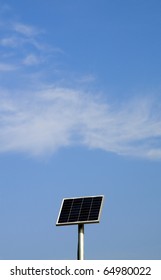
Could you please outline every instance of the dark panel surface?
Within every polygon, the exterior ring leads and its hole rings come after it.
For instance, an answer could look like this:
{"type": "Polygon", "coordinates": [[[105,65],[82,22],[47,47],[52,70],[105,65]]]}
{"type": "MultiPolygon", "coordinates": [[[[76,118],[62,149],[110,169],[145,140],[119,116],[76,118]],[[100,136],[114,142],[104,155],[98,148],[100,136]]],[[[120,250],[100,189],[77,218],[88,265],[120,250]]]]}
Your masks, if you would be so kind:
{"type": "Polygon", "coordinates": [[[102,204],[103,200],[103,196],[94,196],[92,197],[88,197],[74,198],[64,199],[62,203],[62,204],[56,225],[64,225],[84,223],[94,223],[99,222],[99,218],[102,204]]]}

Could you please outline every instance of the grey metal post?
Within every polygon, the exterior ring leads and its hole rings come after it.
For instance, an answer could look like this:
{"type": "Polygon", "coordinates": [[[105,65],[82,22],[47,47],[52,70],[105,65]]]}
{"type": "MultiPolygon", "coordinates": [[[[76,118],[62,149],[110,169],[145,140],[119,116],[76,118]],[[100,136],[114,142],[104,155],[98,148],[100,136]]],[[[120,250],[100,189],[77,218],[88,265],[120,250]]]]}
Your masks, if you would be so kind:
{"type": "Polygon", "coordinates": [[[77,259],[79,260],[83,260],[84,258],[84,224],[78,224],[78,246],[77,259]]]}

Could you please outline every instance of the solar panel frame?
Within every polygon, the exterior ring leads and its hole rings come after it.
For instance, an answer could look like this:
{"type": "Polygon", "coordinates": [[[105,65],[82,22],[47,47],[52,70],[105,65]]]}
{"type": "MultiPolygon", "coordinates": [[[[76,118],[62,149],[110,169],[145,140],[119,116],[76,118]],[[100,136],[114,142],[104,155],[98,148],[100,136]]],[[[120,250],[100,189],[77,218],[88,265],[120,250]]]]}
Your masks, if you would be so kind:
{"type": "Polygon", "coordinates": [[[95,196],[85,196],[81,197],[65,198],[62,201],[58,216],[56,223],[56,226],[72,225],[81,224],[99,223],[102,210],[102,208],[104,200],[104,196],[102,195],[99,195],[95,196]],[[81,213],[82,207],[81,209],[82,205],[84,209],[81,213]],[[78,220],[75,218],[79,216],[78,220]],[[72,205],[75,204],[74,206],[72,205]]]}

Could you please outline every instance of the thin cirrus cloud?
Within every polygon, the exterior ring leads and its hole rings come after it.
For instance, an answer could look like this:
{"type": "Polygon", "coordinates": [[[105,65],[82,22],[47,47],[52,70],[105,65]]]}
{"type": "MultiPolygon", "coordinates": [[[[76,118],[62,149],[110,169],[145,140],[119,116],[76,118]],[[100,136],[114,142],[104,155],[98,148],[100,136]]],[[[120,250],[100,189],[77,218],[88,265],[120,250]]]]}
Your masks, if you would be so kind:
{"type": "Polygon", "coordinates": [[[14,48],[18,46],[19,44],[20,46],[20,40],[17,40],[19,39],[15,36],[10,36],[12,37],[3,37],[0,41],[0,45],[4,47],[9,47],[14,48]]]}
{"type": "Polygon", "coordinates": [[[63,86],[59,81],[55,82],[55,86],[36,79],[37,75],[45,77],[48,71],[45,72],[41,64],[45,61],[47,57],[50,57],[49,69],[54,63],[51,53],[52,48],[44,43],[39,37],[40,31],[34,27],[20,23],[11,23],[7,31],[8,37],[2,32],[0,43],[2,60],[0,63],[1,81],[0,98],[0,152],[21,152],[36,156],[40,156],[53,153],[63,147],[79,145],[92,149],[99,149],[116,154],[134,156],[153,159],[161,159],[161,112],[154,102],[145,95],[145,98],[135,98],[135,100],[127,101],[123,104],[118,106],[112,104],[95,92],[87,93],[83,88],[85,83],[94,81],[95,77],[85,73],[81,78],[77,79],[79,90],[63,86]],[[9,86],[15,79],[14,89],[9,86]],[[38,70],[32,66],[40,65],[38,70]],[[25,89],[20,92],[21,87],[25,89]]]}
{"type": "Polygon", "coordinates": [[[14,65],[7,63],[0,63],[0,72],[8,72],[13,71],[17,69],[16,65],[14,65]]]}
{"type": "Polygon", "coordinates": [[[33,65],[36,65],[40,63],[41,63],[41,58],[33,54],[29,54],[24,58],[23,63],[24,64],[29,66],[33,65]]]}
{"type": "Polygon", "coordinates": [[[22,152],[35,156],[40,156],[53,153],[63,147],[81,145],[91,149],[99,149],[118,154],[154,159],[161,159],[161,147],[160,143],[161,135],[161,115],[159,118],[151,115],[153,110],[151,106],[151,102],[143,99],[131,102],[118,109],[107,103],[101,101],[101,98],[82,91],[52,86],[44,88],[33,95],[29,92],[20,98],[15,98],[11,99],[10,95],[1,94],[0,111],[0,152],[7,152],[11,151],[22,152]]]}
{"type": "Polygon", "coordinates": [[[56,48],[52,48],[43,42],[41,36],[43,32],[37,28],[33,26],[25,24],[18,22],[11,21],[5,24],[5,21],[1,26],[1,35],[0,42],[1,54],[1,58],[0,71],[6,71],[10,69],[17,69],[17,67],[30,66],[42,63],[43,64],[53,52],[55,52],[56,48]],[[6,61],[7,58],[10,59],[12,58],[12,68],[11,66],[11,62],[6,61]]]}
{"type": "MultiPolygon", "coordinates": [[[[19,23],[12,22],[8,25],[6,25],[5,30],[8,35],[4,34],[4,35],[5,36],[1,35],[0,44],[1,45],[5,47],[9,47],[13,48],[18,47],[22,47],[22,45],[29,44],[34,44],[33,41],[34,43],[33,39],[36,40],[36,38],[41,32],[41,31],[31,26],[19,23]]],[[[2,26],[3,28],[4,30],[4,26],[2,26]]],[[[3,35],[3,32],[2,33],[3,35]]]]}
{"type": "Polygon", "coordinates": [[[41,31],[32,26],[20,23],[14,23],[12,27],[14,31],[23,35],[26,37],[32,37],[39,34],[40,32],[41,31]]]}

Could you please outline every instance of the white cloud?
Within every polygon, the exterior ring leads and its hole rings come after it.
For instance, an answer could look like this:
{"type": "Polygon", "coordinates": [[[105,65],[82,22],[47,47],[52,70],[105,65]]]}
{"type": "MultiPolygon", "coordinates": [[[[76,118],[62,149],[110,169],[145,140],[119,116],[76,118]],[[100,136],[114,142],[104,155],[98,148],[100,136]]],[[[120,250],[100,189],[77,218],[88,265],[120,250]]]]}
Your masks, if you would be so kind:
{"type": "Polygon", "coordinates": [[[23,64],[30,66],[38,64],[41,62],[41,59],[37,56],[33,54],[28,54],[23,61],[23,64]]]}
{"type": "MultiPolygon", "coordinates": [[[[5,91],[8,87],[8,94],[4,93],[4,90],[0,89],[0,152],[10,151],[25,152],[32,155],[41,155],[50,153],[54,153],[58,149],[66,146],[81,145],[95,149],[102,149],[106,151],[124,155],[137,156],[154,159],[161,159],[161,110],[155,108],[158,108],[158,104],[148,99],[146,95],[144,99],[136,99],[118,106],[114,106],[95,93],[86,93],[80,87],[87,83],[94,81],[95,77],[91,75],[84,75],[80,79],[76,79],[79,85],[80,90],[58,86],[47,86],[43,85],[46,75],[50,75],[51,69],[54,73],[54,62],[51,52],[62,52],[58,49],[55,49],[48,46],[36,36],[41,32],[32,26],[27,25],[20,23],[12,23],[7,33],[8,35],[2,33],[0,43],[2,47],[1,56],[4,60],[0,63],[1,81],[1,87],[4,81],[5,91]],[[45,61],[45,66],[38,69],[34,73],[34,66],[29,72],[27,66],[32,66],[40,63],[45,61]],[[22,94],[18,92],[18,88],[24,88],[22,94]],[[6,48],[11,48],[10,52],[6,51],[6,48]],[[10,88],[10,83],[15,86],[10,88]],[[34,89],[28,89],[34,85],[34,89]],[[15,70],[20,70],[17,72],[12,72],[15,70]]],[[[56,84],[61,84],[58,80],[56,84]]],[[[51,79],[47,76],[47,80],[51,79]]]]}
{"type": "Polygon", "coordinates": [[[16,66],[8,63],[0,63],[0,72],[7,72],[16,70],[18,68],[16,66]]]}
{"type": "Polygon", "coordinates": [[[109,104],[105,104],[101,99],[81,91],[77,91],[73,89],[69,89],[52,87],[46,87],[39,92],[33,93],[27,93],[20,98],[20,96],[11,100],[11,97],[1,98],[0,107],[0,152],[11,151],[20,151],[35,155],[51,154],[58,149],[66,146],[83,145],[89,148],[102,149],[106,151],[124,155],[137,156],[154,159],[161,159],[161,115],[158,117],[151,106],[151,103],[146,100],[138,100],[125,105],[120,108],[114,108],[109,104]]]}
{"type": "Polygon", "coordinates": [[[5,37],[0,40],[0,45],[4,47],[8,47],[13,48],[22,47],[22,46],[26,41],[20,37],[14,35],[14,37],[11,33],[11,36],[5,37]]]}
{"type": "Polygon", "coordinates": [[[16,69],[17,67],[22,69],[26,66],[33,66],[41,63],[46,64],[48,63],[48,60],[51,60],[54,53],[54,58],[56,53],[60,54],[62,51],[58,48],[47,45],[49,44],[44,43],[44,39],[39,36],[42,32],[38,28],[19,22],[10,21],[8,24],[3,22],[3,26],[0,26],[1,32],[0,44],[1,50],[1,60],[3,57],[3,61],[0,64],[0,71],[11,71],[16,69]],[[12,59],[12,66],[11,62],[12,59]]]}
{"type": "Polygon", "coordinates": [[[14,23],[13,26],[13,30],[25,36],[30,37],[34,36],[40,33],[40,31],[34,27],[30,25],[24,24],[23,24],[19,22],[20,23],[14,23]]]}

